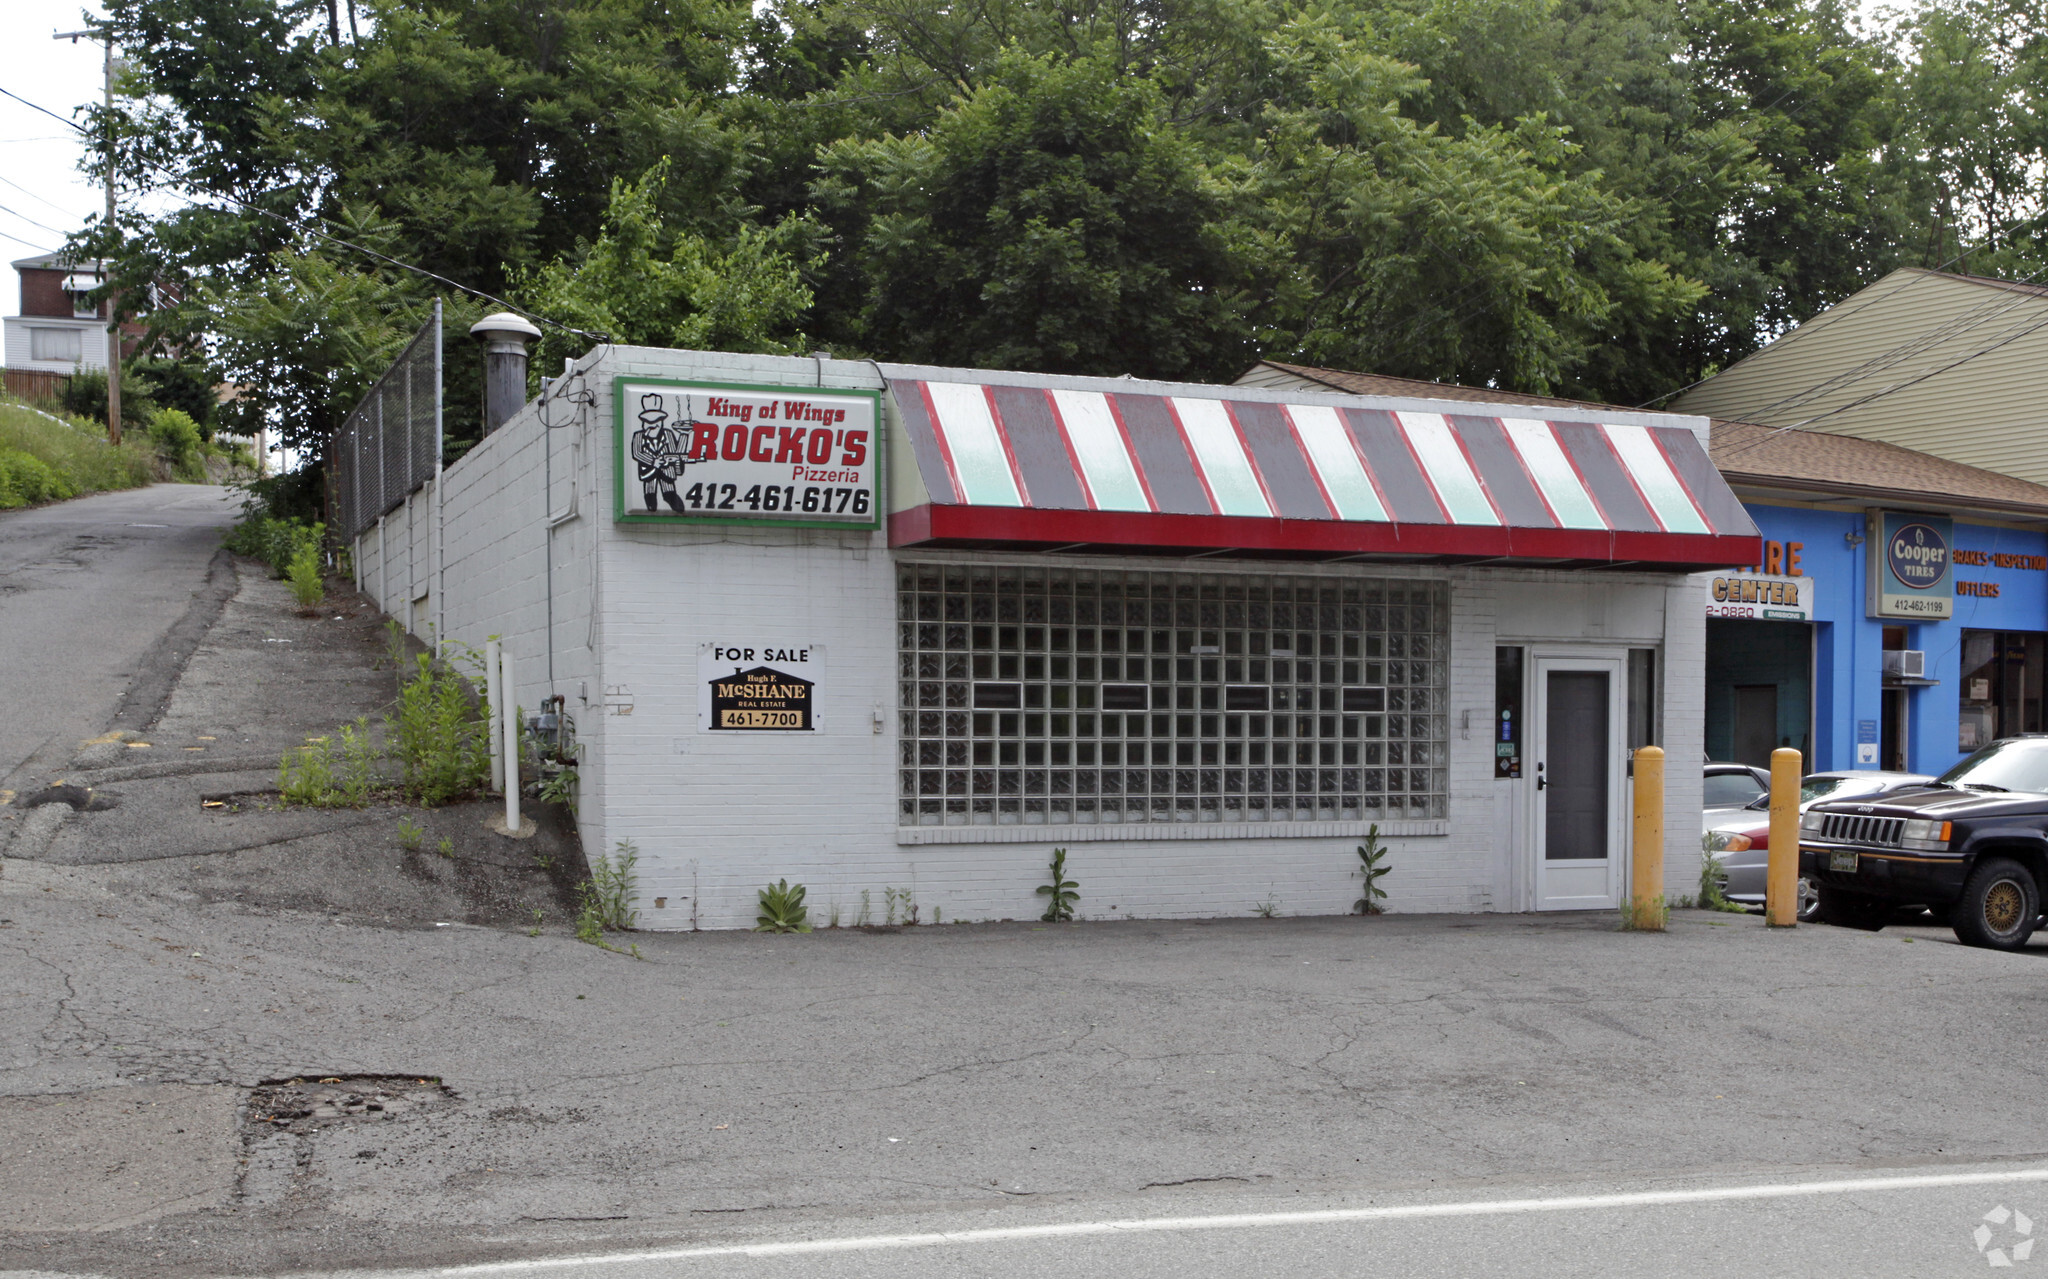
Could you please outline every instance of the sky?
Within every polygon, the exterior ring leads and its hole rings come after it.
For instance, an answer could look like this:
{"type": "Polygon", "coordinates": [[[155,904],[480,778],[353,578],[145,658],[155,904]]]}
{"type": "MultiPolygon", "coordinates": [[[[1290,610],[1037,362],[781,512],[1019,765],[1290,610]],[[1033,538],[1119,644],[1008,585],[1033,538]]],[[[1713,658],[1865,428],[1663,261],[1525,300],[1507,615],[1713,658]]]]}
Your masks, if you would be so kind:
{"type": "MultiPolygon", "coordinates": [[[[82,151],[79,136],[64,125],[8,97],[0,96],[0,260],[11,261],[60,248],[66,236],[104,208],[104,192],[76,169],[82,151]]],[[[6,0],[0,20],[0,87],[69,118],[75,109],[100,99],[103,83],[103,55],[99,45],[90,41],[52,41],[52,32],[82,30],[84,7],[76,0],[6,0]]],[[[18,278],[11,268],[6,272],[4,312],[19,314],[18,278]]]]}

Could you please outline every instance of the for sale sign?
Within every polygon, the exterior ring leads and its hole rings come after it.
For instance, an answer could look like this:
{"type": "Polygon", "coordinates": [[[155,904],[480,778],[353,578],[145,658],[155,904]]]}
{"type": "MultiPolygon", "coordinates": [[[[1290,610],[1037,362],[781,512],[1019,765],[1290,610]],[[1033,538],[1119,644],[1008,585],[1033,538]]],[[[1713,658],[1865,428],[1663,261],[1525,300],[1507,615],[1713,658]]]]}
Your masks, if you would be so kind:
{"type": "Polygon", "coordinates": [[[613,384],[617,409],[615,459],[618,520],[639,522],[708,521],[763,524],[877,527],[879,391],[676,382],[622,377],[613,384]]]}
{"type": "Polygon", "coordinates": [[[821,726],[815,703],[816,686],[823,677],[824,654],[820,646],[773,643],[708,643],[699,646],[700,728],[706,731],[817,731],[821,726]]]}

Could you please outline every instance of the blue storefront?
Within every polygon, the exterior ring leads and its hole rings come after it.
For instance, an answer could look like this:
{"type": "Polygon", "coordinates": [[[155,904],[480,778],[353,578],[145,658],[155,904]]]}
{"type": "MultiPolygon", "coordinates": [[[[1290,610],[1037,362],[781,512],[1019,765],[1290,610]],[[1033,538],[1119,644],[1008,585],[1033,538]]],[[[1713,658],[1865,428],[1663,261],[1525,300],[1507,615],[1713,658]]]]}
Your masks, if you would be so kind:
{"type": "Polygon", "coordinates": [[[2043,688],[2048,659],[2048,533],[1904,508],[1886,511],[1834,510],[1747,500],[1745,505],[1763,535],[1762,562],[1746,573],[1715,575],[1708,591],[1707,751],[1714,758],[1766,764],[1771,747],[1790,744],[1806,752],[1808,770],[1886,767],[1936,774],[1994,737],[2045,730],[2043,688]]]}

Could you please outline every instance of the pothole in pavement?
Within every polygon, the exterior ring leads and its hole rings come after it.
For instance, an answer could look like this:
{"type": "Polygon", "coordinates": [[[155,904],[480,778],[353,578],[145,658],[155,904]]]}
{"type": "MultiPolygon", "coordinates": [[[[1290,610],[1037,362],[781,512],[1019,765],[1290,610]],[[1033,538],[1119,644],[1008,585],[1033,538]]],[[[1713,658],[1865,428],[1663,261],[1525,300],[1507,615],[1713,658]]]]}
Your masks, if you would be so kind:
{"type": "Polygon", "coordinates": [[[276,808],[281,794],[274,790],[209,794],[201,796],[201,806],[204,811],[216,814],[230,814],[252,809],[276,808]]]}
{"type": "Polygon", "coordinates": [[[436,1077],[351,1074],[335,1076],[309,1075],[263,1082],[251,1091],[246,1112],[248,1126],[252,1133],[283,1131],[306,1136],[344,1124],[385,1122],[455,1105],[460,1098],[436,1077]]]}
{"type": "Polygon", "coordinates": [[[97,792],[91,788],[72,784],[58,784],[45,787],[21,799],[19,805],[27,809],[55,803],[65,804],[77,811],[104,811],[118,806],[118,796],[105,792],[97,792]]]}

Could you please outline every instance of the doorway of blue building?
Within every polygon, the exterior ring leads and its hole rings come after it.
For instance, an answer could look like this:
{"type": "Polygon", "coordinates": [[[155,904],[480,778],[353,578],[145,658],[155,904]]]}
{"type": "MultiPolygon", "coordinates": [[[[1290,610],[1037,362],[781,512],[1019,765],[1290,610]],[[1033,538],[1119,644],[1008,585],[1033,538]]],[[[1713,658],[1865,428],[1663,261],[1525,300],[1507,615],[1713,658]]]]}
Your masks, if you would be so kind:
{"type": "Polygon", "coordinates": [[[1768,768],[1771,750],[1789,745],[1811,759],[1813,630],[1811,623],[1708,618],[1706,639],[1705,706],[1706,750],[1712,760],[1730,760],[1768,768]]]}

